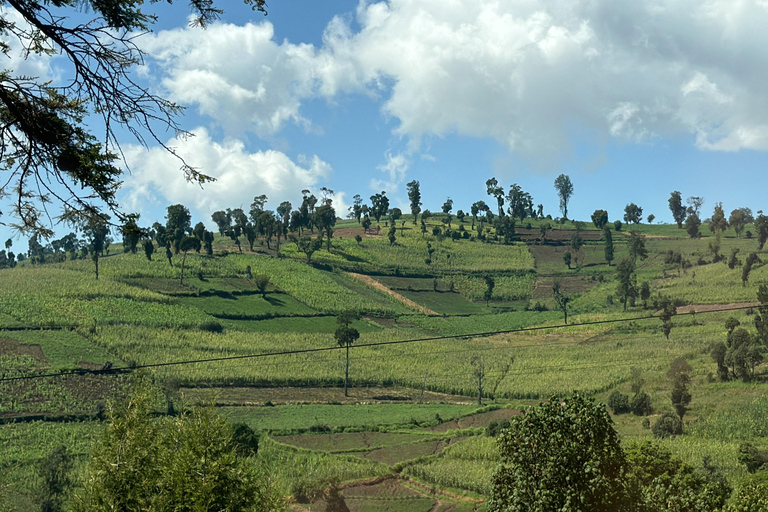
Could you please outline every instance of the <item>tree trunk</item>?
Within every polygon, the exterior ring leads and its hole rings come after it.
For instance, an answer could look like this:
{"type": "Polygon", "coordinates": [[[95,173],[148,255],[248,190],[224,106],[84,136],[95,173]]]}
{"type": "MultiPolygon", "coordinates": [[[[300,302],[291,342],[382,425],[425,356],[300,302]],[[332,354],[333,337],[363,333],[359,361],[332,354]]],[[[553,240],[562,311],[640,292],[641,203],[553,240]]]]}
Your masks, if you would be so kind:
{"type": "Polygon", "coordinates": [[[349,344],[347,344],[346,347],[346,364],[345,373],[344,392],[344,396],[348,398],[348,381],[349,359],[349,344]]]}

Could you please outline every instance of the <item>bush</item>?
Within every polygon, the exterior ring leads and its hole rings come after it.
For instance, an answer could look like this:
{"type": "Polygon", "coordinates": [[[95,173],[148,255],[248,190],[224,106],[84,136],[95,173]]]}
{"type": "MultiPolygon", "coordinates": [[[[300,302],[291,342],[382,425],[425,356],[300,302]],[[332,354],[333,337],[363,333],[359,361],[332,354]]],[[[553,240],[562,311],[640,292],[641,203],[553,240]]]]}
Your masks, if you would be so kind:
{"type": "Polygon", "coordinates": [[[665,438],[682,434],[683,426],[682,422],[677,415],[669,413],[665,413],[657,419],[652,428],[653,435],[657,438],[665,438]]]}
{"type": "Polygon", "coordinates": [[[768,464],[768,452],[758,450],[755,446],[750,443],[742,443],[739,447],[739,452],[738,461],[746,466],[749,473],[754,473],[760,470],[764,470],[768,464]]]}
{"type": "Polygon", "coordinates": [[[643,392],[637,392],[634,396],[631,402],[630,407],[634,415],[645,416],[649,415],[653,413],[653,409],[651,399],[647,393],[643,392]]]}
{"type": "Polygon", "coordinates": [[[614,414],[618,415],[627,413],[631,411],[629,399],[629,396],[621,393],[618,391],[614,391],[609,397],[607,403],[608,407],[613,410],[614,414]]]}
{"type": "Polygon", "coordinates": [[[618,220],[614,222],[614,227],[617,232],[621,230],[622,226],[622,222],[618,220]]]}
{"type": "Polygon", "coordinates": [[[724,510],[727,512],[760,512],[768,510],[768,483],[763,479],[752,477],[742,484],[737,490],[728,507],[724,510]]]}

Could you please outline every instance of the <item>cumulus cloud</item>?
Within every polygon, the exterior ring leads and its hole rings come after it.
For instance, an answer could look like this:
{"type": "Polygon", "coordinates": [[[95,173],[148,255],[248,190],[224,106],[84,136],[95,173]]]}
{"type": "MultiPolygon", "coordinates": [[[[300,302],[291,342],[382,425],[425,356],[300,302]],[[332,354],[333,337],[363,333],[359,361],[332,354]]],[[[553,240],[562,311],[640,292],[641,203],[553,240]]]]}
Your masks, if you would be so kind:
{"type": "MultiPolygon", "coordinates": [[[[243,207],[246,211],[256,195],[266,194],[269,198],[268,208],[274,209],[281,201],[290,200],[295,208],[300,203],[301,189],[316,189],[319,182],[329,177],[332,171],[331,166],[316,156],[298,158],[296,163],[283,153],[272,150],[249,153],[241,140],[228,139],[223,142],[215,142],[205,128],[198,128],[192,131],[195,136],[183,140],[172,139],[167,144],[217,181],[202,186],[187,182],[179,168],[180,161],[161,148],[148,149],[135,145],[124,147],[127,162],[131,168],[131,174],[124,181],[122,202],[129,211],[143,212],[153,206],[180,203],[192,208],[206,220],[214,211],[229,208],[243,207]]],[[[343,193],[338,195],[339,203],[343,202],[343,193]]]]}
{"type": "MultiPolygon", "coordinates": [[[[397,121],[396,133],[417,145],[422,136],[462,135],[494,138],[535,166],[550,166],[569,150],[572,130],[585,129],[602,137],[648,143],[672,135],[691,134],[701,150],[768,149],[768,100],[762,91],[768,74],[768,31],[768,9],[764,3],[745,0],[659,0],[629,3],[610,0],[452,0],[444,3],[430,0],[396,0],[373,2],[360,0],[354,27],[347,17],[335,17],[326,27],[322,46],[275,42],[270,22],[241,26],[217,24],[202,32],[186,28],[157,34],[145,46],[167,72],[163,82],[175,100],[194,105],[232,132],[252,131],[263,137],[278,132],[289,122],[307,126],[312,122],[301,114],[301,103],[309,98],[332,99],[342,93],[363,93],[381,101],[382,114],[397,121]]],[[[397,176],[397,165],[388,157],[384,171],[397,176]]]]}

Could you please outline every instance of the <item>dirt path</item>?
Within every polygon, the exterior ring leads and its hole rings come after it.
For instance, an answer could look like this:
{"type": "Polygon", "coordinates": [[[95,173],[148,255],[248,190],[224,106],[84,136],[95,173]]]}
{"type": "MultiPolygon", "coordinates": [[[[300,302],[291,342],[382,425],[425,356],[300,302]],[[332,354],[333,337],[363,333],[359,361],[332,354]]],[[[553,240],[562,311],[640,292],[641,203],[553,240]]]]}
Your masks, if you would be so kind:
{"type": "Polygon", "coordinates": [[[415,302],[392,290],[383,284],[369,276],[350,272],[350,276],[378,289],[390,295],[396,299],[410,307],[422,312],[427,315],[441,316],[438,313],[415,302]]]}
{"type": "Polygon", "coordinates": [[[761,304],[758,302],[738,302],[740,303],[718,304],[710,304],[690,305],[682,306],[677,308],[677,313],[689,313],[692,311],[696,311],[697,313],[727,310],[735,308],[750,307],[756,307],[761,304]]]}

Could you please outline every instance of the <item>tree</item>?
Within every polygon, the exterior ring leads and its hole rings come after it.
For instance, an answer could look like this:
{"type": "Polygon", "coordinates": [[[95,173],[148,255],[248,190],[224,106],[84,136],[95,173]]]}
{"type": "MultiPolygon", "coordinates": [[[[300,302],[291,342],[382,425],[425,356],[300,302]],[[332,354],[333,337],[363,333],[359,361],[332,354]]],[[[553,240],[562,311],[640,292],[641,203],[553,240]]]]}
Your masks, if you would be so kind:
{"type": "Polygon", "coordinates": [[[481,356],[474,354],[470,360],[470,364],[472,368],[473,377],[475,378],[478,392],[478,406],[482,406],[482,402],[484,386],[486,374],[486,369],[485,362],[481,356]]]}
{"type": "Polygon", "coordinates": [[[322,246],[322,240],[308,237],[302,237],[297,242],[297,246],[299,250],[304,253],[307,257],[307,263],[311,263],[311,258],[314,252],[318,251],[322,246]]]}
{"type": "Polygon", "coordinates": [[[40,461],[38,471],[40,482],[36,496],[36,500],[40,506],[41,512],[58,512],[63,510],[63,505],[71,483],[70,473],[73,468],[72,456],[68,452],[66,446],[62,445],[56,448],[40,461]]]}
{"type": "Polygon", "coordinates": [[[757,296],[759,303],[757,310],[754,316],[754,323],[757,330],[757,338],[762,345],[768,347],[768,284],[760,284],[758,288],[757,296]]]}
{"type": "MultiPolygon", "coordinates": [[[[19,222],[16,226],[20,231],[39,232],[47,236],[53,233],[40,222],[45,204],[55,199],[67,210],[90,216],[96,214],[92,201],[100,202],[122,222],[126,217],[120,211],[115,196],[121,184],[122,171],[115,165],[122,153],[117,133],[124,130],[133,134],[141,144],[153,139],[170,153],[176,155],[157,135],[169,130],[183,136],[187,134],[176,121],[181,109],[178,105],[154,95],[130,76],[134,67],[143,63],[143,53],[135,39],[136,34],[149,30],[156,18],[141,11],[139,2],[85,0],[77,2],[41,2],[13,0],[0,16],[3,32],[0,47],[7,57],[15,46],[21,46],[24,58],[34,58],[54,54],[63,55],[70,69],[63,78],[54,79],[15,75],[11,69],[0,70],[0,116],[4,120],[0,129],[0,160],[9,175],[2,188],[4,194],[13,190],[18,200],[14,201],[13,211],[19,222]],[[86,116],[91,113],[101,117],[98,122],[104,131],[101,140],[89,132],[86,116]],[[76,11],[95,13],[90,20],[84,20],[76,11]]],[[[209,1],[196,0],[191,3],[201,25],[216,18],[220,11],[209,1]]],[[[188,179],[202,183],[212,179],[180,160],[183,171],[188,179]]],[[[253,0],[253,7],[264,11],[263,0],[253,0]]]]}
{"type": "Polygon", "coordinates": [[[572,257],[572,253],[568,250],[563,256],[563,260],[566,265],[567,265],[568,269],[571,269],[572,257]]]}
{"type": "Polygon", "coordinates": [[[418,215],[421,211],[421,201],[420,184],[418,180],[413,180],[407,184],[408,197],[409,197],[411,213],[413,217],[413,224],[416,225],[418,215]]]}
{"type": "Polygon", "coordinates": [[[166,241],[170,242],[176,255],[180,252],[180,245],[181,241],[186,235],[191,228],[191,216],[189,210],[184,206],[180,204],[176,204],[167,207],[167,212],[165,217],[166,221],[165,230],[166,228],[166,241]]]}
{"type": "Polygon", "coordinates": [[[678,416],[682,422],[692,398],[688,388],[690,384],[693,369],[683,357],[673,360],[667,373],[667,377],[672,381],[672,387],[671,398],[672,404],[678,416]]]}
{"type": "Polygon", "coordinates": [[[560,202],[560,209],[563,214],[563,218],[567,220],[568,207],[568,203],[573,194],[574,190],[573,185],[568,175],[562,174],[555,179],[554,186],[557,192],[560,202]]]}
{"type": "Polygon", "coordinates": [[[635,263],[632,258],[626,257],[617,266],[617,295],[622,302],[624,307],[624,311],[626,311],[628,301],[636,297],[638,293],[635,272],[635,263]]]}
{"type": "Polygon", "coordinates": [[[265,274],[260,274],[254,277],[254,283],[257,288],[262,294],[262,298],[266,300],[266,290],[270,283],[270,277],[265,274]]]}
{"type": "Polygon", "coordinates": [[[689,210],[688,216],[685,222],[685,226],[686,230],[691,238],[697,238],[700,236],[699,232],[699,228],[701,224],[701,220],[695,212],[689,210]]]}
{"type": "MultiPolygon", "coordinates": [[[[254,225],[258,225],[258,220],[262,213],[264,213],[266,204],[268,201],[268,197],[263,194],[258,196],[255,196],[253,201],[250,206],[249,212],[249,216],[254,225]]],[[[226,228],[228,229],[231,223],[231,217],[226,224],[226,228]]],[[[220,227],[220,234],[224,234],[220,227]]],[[[218,222],[214,218],[214,222],[218,222]]]]}
{"type": "Polygon", "coordinates": [[[152,261],[152,256],[154,252],[155,251],[153,242],[150,240],[146,240],[143,245],[144,250],[146,258],[150,261],[152,261]]]}
{"type": "Polygon", "coordinates": [[[99,277],[99,260],[101,255],[105,248],[106,241],[110,232],[109,221],[109,216],[97,213],[89,216],[75,210],[70,210],[60,217],[62,221],[81,229],[87,244],[87,248],[92,260],[95,265],[95,274],[97,281],[99,277]]]}
{"type": "Polygon", "coordinates": [[[216,223],[218,228],[219,234],[223,236],[230,229],[232,220],[230,215],[226,212],[221,210],[213,213],[212,216],[212,220],[216,223]]]}
{"type": "Polygon", "coordinates": [[[292,204],[288,201],[282,201],[276,209],[277,214],[281,217],[282,221],[285,226],[289,225],[290,221],[290,217],[292,209],[292,204]]]}
{"type": "Polygon", "coordinates": [[[629,203],[629,204],[625,206],[625,213],[623,218],[626,223],[630,223],[637,224],[642,221],[642,208],[638,206],[633,203],[629,203]]]}
{"type": "Polygon", "coordinates": [[[742,284],[744,288],[748,281],[749,275],[754,264],[761,261],[755,252],[751,252],[747,257],[744,264],[742,271],[742,284]]]}
{"type": "Polygon", "coordinates": [[[235,439],[233,428],[211,408],[195,408],[171,417],[154,417],[153,391],[143,382],[131,394],[125,403],[109,405],[105,429],[84,470],[85,476],[82,490],[74,497],[73,509],[77,512],[93,512],[107,510],[174,510],[178,511],[223,510],[275,511],[285,509],[285,503],[272,479],[268,468],[252,458],[241,455],[242,448],[235,439]]]}
{"type": "Polygon", "coordinates": [[[499,185],[495,177],[493,177],[486,181],[487,194],[496,198],[498,207],[499,216],[502,217],[504,216],[504,191],[503,187],[499,185]]]}
{"type": "Polygon", "coordinates": [[[488,307],[489,302],[492,298],[493,294],[493,291],[495,287],[495,283],[494,278],[487,274],[484,278],[486,285],[486,289],[484,293],[484,299],[486,302],[486,306],[488,307]]]}
{"type": "Polygon", "coordinates": [[[605,226],[603,231],[605,243],[604,251],[604,255],[605,259],[610,267],[614,257],[614,249],[611,230],[608,226],[605,226]]]}
{"type": "Polygon", "coordinates": [[[727,223],[721,201],[715,204],[713,215],[710,220],[709,226],[710,232],[718,236],[727,229],[727,223]]]}
{"type": "Polygon", "coordinates": [[[655,219],[656,218],[654,214],[650,214],[649,216],[648,214],[647,220],[648,224],[652,224],[655,219]]]}
{"type": "Polygon", "coordinates": [[[180,283],[183,285],[184,274],[185,266],[185,262],[188,251],[193,250],[199,252],[201,245],[199,238],[187,236],[182,239],[179,247],[181,252],[183,252],[180,283]]]}
{"type": "Polygon", "coordinates": [[[578,268],[578,256],[584,244],[584,241],[580,235],[579,228],[571,235],[570,245],[571,251],[573,254],[575,262],[578,268]]]}
{"type": "Polygon", "coordinates": [[[357,193],[353,198],[353,205],[349,207],[350,214],[349,215],[350,218],[354,218],[359,224],[361,219],[362,214],[363,198],[357,193]]]}
{"type": "Polygon", "coordinates": [[[698,216],[702,205],[704,204],[704,198],[696,196],[690,196],[686,201],[689,206],[687,212],[688,215],[694,214],[698,216]]]}
{"type": "Polygon", "coordinates": [[[327,238],[327,244],[326,249],[330,252],[331,246],[331,238],[333,234],[333,228],[336,222],[336,216],[335,211],[330,204],[324,204],[316,209],[316,211],[313,216],[314,223],[320,231],[320,236],[325,231],[327,238]]]}
{"type": "Polygon", "coordinates": [[[559,309],[563,312],[564,316],[564,324],[568,325],[567,324],[568,310],[568,304],[571,300],[571,298],[565,295],[559,281],[555,281],[552,288],[553,296],[556,303],[559,309]]]}
{"type": "Polygon", "coordinates": [[[518,219],[522,222],[525,218],[534,216],[532,196],[527,192],[523,191],[517,183],[511,185],[510,190],[507,195],[508,207],[507,211],[510,216],[520,218],[518,219]]]}
{"type": "Polygon", "coordinates": [[[731,369],[732,373],[735,377],[740,378],[745,382],[751,381],[754,377],[754,371],[756,366],[763,361],[762,351],[755,337],[743,328],[737,327],[727,336],[727,349],[724,360],[724,364],[731,369]]]}
{"type": "Polygon", "coordinates": [[[608,212],[605,210],[595,210],[591,217],[593,223],[597,229],[601,230],[605,227],[608,222],[608,212]]]}
{"type": "Polygon", "coordinates": [[[628,243],[629,255],[633,260],[639,259],[643,260],[647,258],[648,254],[645,244],[645,235],[636,231],[631,231],[628,243]]]}
{"type": "Polygon", "coordinates": [[[475,223],[477,219],[477,215],[481,212],[484,212],[488,210],[488,207],[485,202],[481,200],[473,203],[470,210],[473,218],[472,225],[472,229],[476,228],[475,227],[475,223]]]}
{"type": "Polygon", "coordinates": [[[208,256],[213,256],[213,243],[215,239],[214,233],[206,230],[204,234],[203,243],[205,249],[208,256]]]}
{"type": "Polygon", "coordinates": [[[746,216],[745,212],[743,208],[738,208],[740,209],[735,209],[731,212],[728,220],[728,224],[733,228],[738,238],[740,238],[743,231],[747,223],[746,216]]]}
{"type": "Polygon", "coordinates": [[[669,208],[672,213],[674,221],[678,224],[678,229],[681,229],[685,220],[687,215],[687,211],[685,207],[682,203],[682,199],[680,191],[673,191],[668,201],[669,203],[669,208]]]}
{"type": "Polygon", "coordinates": [[[488,509],[493,512],[514,512],[575,511],[579,510],[600,511],[626,510],[625,502],[627,498],[621,477],[625,463],[618,435],[604,406],[577,393],[561,400],[558,396],[527,409],[524,413],[511,419],[509,429],[504,430],[499,440],[501,464],[493,479],[492,494],[488,509]]]}
{"type": "Polygon", "coordinates": [[[336,318],[339,325],[335,331],[334,336],[339,346],[344,347],[346,351],[346,360],[344,386],[344,396],[348,397],[349,357],[349,347],[358,339],[360,335],[358,330],[349,325],[360,317],[354,312],[346,312],[341,314],[336,318]]]}
{"type": "Polygon", "coordinates": [[[755,219],[754,224],[758,237],[758,250],[762,250],[765,244],[768,239],[768,216],[764,215],[762,211],[758,211],[758,217],[755,219]]]}
{"type": "Polygon", "coordinates": [[[386,195],[385,191],[380,192],[370,197],[372,205],[371,208],[371,215],[376,219],[377,223],[380,221],[381,217],[387,213],[389,209],[389,200],[386,195]]]}

